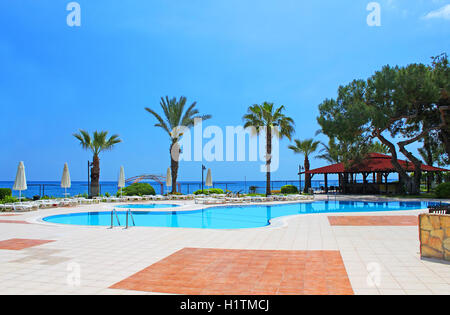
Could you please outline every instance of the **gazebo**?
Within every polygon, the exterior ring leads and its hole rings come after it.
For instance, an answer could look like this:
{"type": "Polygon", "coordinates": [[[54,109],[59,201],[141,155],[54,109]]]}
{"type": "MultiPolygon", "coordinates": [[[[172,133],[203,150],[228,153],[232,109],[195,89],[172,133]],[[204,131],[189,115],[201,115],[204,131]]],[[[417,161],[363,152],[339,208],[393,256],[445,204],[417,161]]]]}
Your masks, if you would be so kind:
{"type": "MultiPolygon", "coordinates": [[[[328,181],[328,174],[337,174],[339,179],[339,187],[331,187],[343,193],[359,194],[362,193],[379,194],[384,193],[398,193],[400,187],[399,182],[395,183],[388,183],[388,176],[392,173],[398,173],[392,164],[391,156],[377,153],[371,153],[363,161],[357,164],[347,163],[352,166],[347,166],[343,163],[339,163],[311,170],[302,173],[308,174],[312,177],[317,174],[323,174],[325,183],[324,188],[325,192],[329,192],[328,181]],[[362,174],[363,182],[356,182],[356,175],[362,174]],[[372,180],[370,180],[370,175],[372,175],[372,180]]],[[[434,173],[446,172],[449,170],[422,164],[421,168],[423,172],[434,173]]],[[[398,160],[403,169],[409,172],[414,172],[414,165],[410,161],[398,160]]]]}

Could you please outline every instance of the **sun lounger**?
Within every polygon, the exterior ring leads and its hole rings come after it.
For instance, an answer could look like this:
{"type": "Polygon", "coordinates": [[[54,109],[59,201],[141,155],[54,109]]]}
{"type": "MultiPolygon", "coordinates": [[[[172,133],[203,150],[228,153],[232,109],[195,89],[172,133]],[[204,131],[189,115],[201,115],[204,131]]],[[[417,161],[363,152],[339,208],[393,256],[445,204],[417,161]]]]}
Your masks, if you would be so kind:
{"type": "Polygon", "coordinates": [[[195,198],[195,203],[198,204],[220,204],[225,203],[225,201],[224,199],[214,198],[195,198]]]}

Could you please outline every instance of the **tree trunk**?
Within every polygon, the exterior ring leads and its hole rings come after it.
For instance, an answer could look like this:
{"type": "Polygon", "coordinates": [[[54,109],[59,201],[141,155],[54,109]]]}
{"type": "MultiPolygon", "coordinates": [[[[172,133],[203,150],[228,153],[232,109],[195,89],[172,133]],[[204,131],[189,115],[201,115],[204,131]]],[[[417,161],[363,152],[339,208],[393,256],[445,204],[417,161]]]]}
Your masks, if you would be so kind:
{"type": "Polygon", "coordinates": [[[171,145],[170,149],[171,157],[171,165],[172,185],[172,189],[171,193],[173,194],[177,192],[177,180],[179,164],[180,147],[178,143],[174,141],[171,145]]]}
{"type": "Polygon", "coordinates": [[[412,194],[420,194],[420,189],[422,174],[422,162],[406,149],[406,145],[410,144],[427,135],[428,131],[425,130],[419,135],[411,139],[404,141],[399,142],[398,145],[400,149],[400,152],[404,154],[414,165],[414,184],[412,188],[412,194]]]}
{"type": "MultiPolygon", "coordinates": [[[[430,141],[429,137],[425,137],[424,146],[424,147],[426,154],[426,164],[430,166],[433,166],[433,153],[431,148],[430,141]]],[[[427,192],[429,193],[431,189],[431,183],[432,183],[434,179],[434,175],[432,173],[428,172],[427,173],[427,192]]]]}
{"type": "Polygon", "coordinates": [[[91,186],[90,188],[91,196],[98,196],[100,193],[99,179],[100,173],[100,163],[99,156],[94,154],[93,158],[93,162],[91,170],[91,186]]]}
{"type": "Polygon", "coordinates": [[[267,127],[266,130],[266,196],[270,196],[271,194],[271,164],[272,156],[271,158],[272,148],[272,132],[271,127],[267,127]]]}
{"type": "Polygon", "coordinates": [[[420,189],[422,173],[421,166],[422,164],[420,160],[419,160],[402,146],[399,145],[400,149],[401,154],[402,153],[413,163],[414,167],[413,185],[411,187],[410,193],[414,195],[420,194],[420,189]]]}
{"type": "Polygon", "coordinates": [[[311,175],[307,173],[310,169],[310,163],[307,155],[305,155],[304,165],[305,171],[305,184],[304,193],[308,193],[309,192],[309,188],[311,188],[311,175]]]}
{"type": "Polygon", "coordinates": [[[412,193],[416,190],[414,187],[415,186],[414,182],[404,169],[402,167],[398,161],[396,149],[394,144],[389,141],[381,135],[381,131],[377,130],[376,132],[375,130],[375,135],[381,142],[389,148],[389,152],[391,153],[391,160],[392,164],[396,170],[399,174],[401,184],[402,183],[404,183],[407,192],[412,193]]]}
{"type": "Polygon", "coordinates": [[[449,125],[450,102],[449,98],[447,95],[443,95],[440,101],[439,111],[440,111],[441,122],[439,136],[444,145],[445,150],[449,157],[450,157],[450,133],[448,125],[449,125]]]}

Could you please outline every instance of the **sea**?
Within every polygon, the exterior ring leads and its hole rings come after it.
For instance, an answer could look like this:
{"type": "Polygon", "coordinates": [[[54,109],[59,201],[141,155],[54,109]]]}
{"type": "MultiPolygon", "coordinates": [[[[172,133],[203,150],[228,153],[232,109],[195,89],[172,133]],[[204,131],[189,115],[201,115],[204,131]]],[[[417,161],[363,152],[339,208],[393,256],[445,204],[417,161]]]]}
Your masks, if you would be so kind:
{"type": "MultiPolygon", "coordinates": [[[[33,198],[34,196],[63,197],[67,194],[69,196],[88,194],[88,181],[73,181],[70,188],[66,191],[61,186],[60,181],[27,181],[28,190],[22,192],[22,196],[29,198],[33,198]]],[[[221,182],[215,182],[213,187],[231,191],[234,193],[248,193],[252,187],[256,189],[256,193],[265,193],[266,181],[223,181],[221,182]]],[[[181,181],[179,184],[181,189],[181,193],[185,194],[189,194],[202,188],[201,181],[181,181]]],[[[100,184],[100,190],[102,195],[109,194],[114,195],[118,192],[117,182],[102,181],[100,184]]],[[[275,181],[271,182],[271,190],[280,190],[283,185],[294,185],[299,188],[299,180],[284,180],[282,181],[275,181]]],[[[161,191],[161,184],[149,181],[148,183],[153,186],[157,194],[164,194],[168,192],[169,188],[164,185],[161,191]]],[[[0,181],[0,188],[13,188],[14,181],[0,181]]],[[[312,185],[313,189],[320,189],[321,186],[324,186],[324,181],[317,180],[313,180],[312,185]]],[[[338,186],[338,180],[328,180],[328,186],[338,186]]],[[[14,197],[19,195],[19,191],[13,191],[14,197]]],[[[304,181],[301,181],[301,187],[304,187],[304,181]]]]}

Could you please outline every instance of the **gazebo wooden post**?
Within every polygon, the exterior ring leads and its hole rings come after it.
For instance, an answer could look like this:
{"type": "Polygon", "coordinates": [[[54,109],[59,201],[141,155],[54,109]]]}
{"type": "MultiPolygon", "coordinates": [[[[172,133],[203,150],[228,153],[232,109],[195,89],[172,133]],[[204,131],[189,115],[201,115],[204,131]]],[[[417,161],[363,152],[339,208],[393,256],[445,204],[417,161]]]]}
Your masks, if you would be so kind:
{"type": "Polygon", "coordinates": [[[329,174],[325,173],[324,175],[325,189],[325,193],[328,193],[328,179],[327,175],[329,174]]]}
{"type": "Polygon", "coordinates": [[[338,173],[338,182],[339,190],[342,191],[342,174],[340,173],[338,173]]]}
{"type": "Polygon", "coordinates": [[[386,173],[384,174],[385,178],[385,182],[386,194],[388,194],[388,179],[389,173],[386,173]]]}
{"type": "Polygon", "coordinates": [[[369,173],[364,172],[362,173],[363,179],[363,191],[364,195],[366,193],[367,183],[367,178],[369,174],[369,173]]]}

